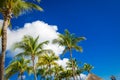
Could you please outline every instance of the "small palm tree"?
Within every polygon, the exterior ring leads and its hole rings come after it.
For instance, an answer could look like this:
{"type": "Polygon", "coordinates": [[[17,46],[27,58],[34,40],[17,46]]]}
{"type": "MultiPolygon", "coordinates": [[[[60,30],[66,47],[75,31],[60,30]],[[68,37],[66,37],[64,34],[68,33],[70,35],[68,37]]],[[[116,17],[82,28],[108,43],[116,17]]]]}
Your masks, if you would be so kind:
{"type": "Polygon", "coordinates": [[[91,71],[94,67],[92,65],[85,63],[84,66],[84,70],[88,72],[89,74],[91,71]]]}
{"type": "Polygon", "coordinates": [[[16,17],[20,15],[20,14],[25,12],[26,11],[32,11],[30,10],[36,9],[40,11],[44,10],[39,6],[33,3],[29,2],[27,1],[29,0],[0,0],[0,13],[2,14],[4,21],[2,27],[2,43],[1,41],[2,45],[2,51],[0,55],[0,80],[4,80],[4,69],[5,55],[7,43],[7,29],[10,24],[11,19],[13,16],[17,16],[16,17]]]}
{"type": "MultiPolygon", "coordinates": [[[[81,46],[78,45],[78,43],[86,39],[84,38],[86,37],[77,37],[73,34],[72,34],[67,30],[66,29],[64,34],[60,34],[58,39],[54,39],[53,42],[53,44],[57,43],[61,46],[65,46],[65,48],[63,54],[67,52],[68,50],[70,53],[70,59],[72,59],[72,50],[74,49],[81,52],[83,51],[81,46]]],[[[75,74],[73,73],[74,79],[75,80],[75,74]]],[[[72,68],[73,66],[73,62],[72,64],[72,68]]],[[[74,73],[74,68],[71,69],[73,69],[73,70],[74,73]]]]}
{"type": "Polygon", "coordinates": [[[80,75],[81,72],[82,74],[83,70],[82,68],[77,65],[81,63],[76,61],[78,60],[74,59],[70,59],[67,63],[67,68],[71,70],[72,70],[72,73],[76,74],[75,75],[77,80],[78,77],[76,76],[80,75]],[[72,62],[73,64],[74,72],[73,72],[72,67],[72,62]]]}
{"type": "MultiPolygon", "coordinates": [[[[42,67],[38,69],[37,70],[37,77],[40,76],[40,80],[45,80],[46,79],[47,71],[46,73],[47,68],[46,67],[42,67]]],[[[39,65],[39,67],[40,67],[40,66],[39,65]]]]}
{"type": "Polygon", "coordinates": [[[52,51],[47,51],[49,52],[45,53],[44,54],[39,56],[37,65],[40,66],[44,65],[47,69],[46,72],[47,74],[45,75],[49,75],[47,77],[48,79],[50,75],[50,80],[52,77],[53,72],[52,68],[54,65],[58,65],[57,64],[55,61],[59,59],[59,57],[55,55],[56,54],[52,51]]]}
{"type": "Polygon", "coordinates": [[[45,41],[41,43],[38,43],[39,36],[36,38],[35,39],[31,36],[24,36],[24,37],[21,42],[16,43],[15,45],[15,49],[18,48],[23,50],[24,51],[19,54],[15,56],[17,57],[22,56],[27,56],[31,57],[31,60],[33,65],[34,79],[37,80],[36,72],[35,59],[39,54],[40,56],[40,53],[44,51],[43,48],[44,45],[49,43],[47,42],[49,41],[45,41]]]}
{"type": "Polygon", "coordinates": [[[60,77],[59,75],[60,80],[64,79],[69,80],[70,80],[70,79],[73,75],[72,74],[72,70],[67,69],[67,70],[62,71],[62,73],[60,73],[60,77]]]}
{"type": "Polygon", "coordinates": [[[54,80],[59,80],[59,78],[60,74],[64,71],[63,67],[58,65],[56,65],[51,69],[53,69],[54,75],[54,80]]]}
{"type": "Polygon", "coordinates": [[[17,73],[18,73],[18,77],[22,80],[23,80],[23,77],[22,77],[25,71],[27,71],[29,69],[28,65],[30,62],[30,60],[26,60],[23,58],[18,58],[14,60],[8,65],[8,66],[5,70],[5,76],[6,80],[8,79],[13,75],[17,73]]]}

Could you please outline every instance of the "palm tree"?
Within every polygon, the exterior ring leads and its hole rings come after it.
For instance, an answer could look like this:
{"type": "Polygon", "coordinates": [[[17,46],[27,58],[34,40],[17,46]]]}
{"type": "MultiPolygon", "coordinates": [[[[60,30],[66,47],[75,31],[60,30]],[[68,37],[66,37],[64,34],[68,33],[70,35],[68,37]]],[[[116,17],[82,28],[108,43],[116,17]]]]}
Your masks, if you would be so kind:
{"type": "Polygon", "coordinates": [[[92,65],[85,63],[84,66],[84,70],[88,72],[89,74],[91,71],[94,67],[92,65]]]}
{"type": "Polygon", "coordinates": [[[19,54],[15,56],[18,56],[16,57],[23,56],[30,56],[31,57],[32,65],[33,63],[32,67],[33,65],[34,79],[37,80],[36,71],[35,60],[35,56],[36,58],[39,54],[40,56],[40,53],[44,51],[43,48],[44,45],[49,43],[47,42],[49,41],[45,41],[41,43],[38,43],[39,36],[36,38],[35,39],[31,36],[24,36],[24,37],[21,42],[16,43],[15,45],[15,49],[18,48],[23,50],[24,51],[19,54]]]}
{"type": "Polygon", "coordinates": [[[30,62],[30,60],[26,60],[22,57],[23,58],[18,58],[12,61],[5,70],[5,76],[6,80],[8,79],[13,75],[17,73],[18,73],[18,77],[22,80],[23,80],[23,77],[22,77],[25,71],[27,71],[29,69],[28,65],[30,62]]]}
{"type": "Polygon", "coordinates": [[[1,41],[2,45],[2,51],[0,55],[0,80],[4,80],[4,69],[5,55],[7,43],[7,29],[10,24],[11,19],[13,16],[17,16],[16,17],[20,15],[22,13],[26,11],[29,11],[33,9],[38,9],[36,10],[42,11],[42,8],[39,6],[33,3],[29,2],[27,1],[29,0],[0,0],[0,13],[2,14],[4,21],[2,27],[2,43],[1,41]]]}
{"type": "Polygon", "coordinates": [[[47,69],[46,72],[47,74],[45,75],[48,75],[47,78],[50,78],[51,80],[53,72],[52,67],[58,64],[55,62],[55,61],[59,59],[59,57],[55,55],[56,54],[52,51],[48,51],[42,55],[39,56],[37,65],[40,66],[44,65],[47,69]]]}
{"type": "Polygon", "coordinates": [[[73,71],[72,69],[72,73],[76,74],[75,75],[77,80],[78,77],[76,76],[81,75],[79,74],[83,72],[83,69],[77,65],[81,62],[77,62],[77,60],[75,59],[70,59],[67,63],[67,68],[71,70],[72,68],[72,64],[73,62],[74,73],[73,71]]]}
{"type": "Polygon", "coordinates": [[[79,77],[79,80],[81,80],[81,73],[85,72],[84,71],[84,69],[79,67],[78,68],[76,71],[76,73],[79,77]]]}
{"type": "Polygon", "coordinates": [[[59,79],[62,80],[63,79],[70,80],[70,79],[72,76],[72,70],[67,69],[67,70],[62,71],[59,76],[59,79]]]}
{"type": "MultiPolygon", "coordinates": [[[[47,74],[46,70],[48,69],[46,67],[42,67],[38,69],[37,70],[37,77],[40,76],[40,80],[45,80],[45,78],[47,74]]],[[[39,65],[39,67],[40,67],[40,66],[39,65]]]]}
{"type": "MultiPolygon", "coordinates": [[[[60,34],[58,39],[54,39],[53,42],[53,44],[57,43],[61,46],[65,46],[65,48],[63,54],[68,51],[70,52],[70,59],[72,59],[72,50],[74,49],[81,52],[83,51],[81,46],[80,46],[77,44],[83,40],[85,40],[85,37],[77,37],[73,34],[69,34],[71,33],[67,30],[66,29],[64,34],[60,34]]],[[[72,62],[72,68],[74,73],[74,71],[73,64],[72,62]]],[[[74,80],[75,80],[75,75],[73,72],[74,80]]]]}
{"type": "Polygon", "coordinates": [[[64,71],[63,67],[58,65],[55,65],[53,68],[54,76],[54,80],[59,80],[59,78],[60,74],[64,71]]]}

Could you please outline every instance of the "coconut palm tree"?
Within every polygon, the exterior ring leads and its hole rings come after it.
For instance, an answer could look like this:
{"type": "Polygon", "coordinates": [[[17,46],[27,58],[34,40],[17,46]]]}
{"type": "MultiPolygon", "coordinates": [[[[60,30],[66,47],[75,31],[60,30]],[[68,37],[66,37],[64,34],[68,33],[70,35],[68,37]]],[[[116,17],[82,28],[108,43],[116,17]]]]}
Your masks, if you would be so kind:
{"type": "Polygon", "coordinates": [[[47,77],[48,80],[48,78],[52,79],[53,70],[52,69],[53,66],[57,65],[57,63],[55,61],[59,59],[59,57],[55,55],[56,54],[52,51],[48,51],[46,52],[42,55],[39,56],[37,65],[40,66],[44,65],[47,69],[46,71],[47,75],[46,73],[47,77]]]}
{"type": "Polygon", "coordinates": [[[26,60],[25,58],[18,58],[14,60],[8,65],[8,66],[5,70],[5,76],[6,80],[8,79],[13,75],[17,73],[18,73],[18,78],[21,78],[19,79],[23,80],[23,77],[22,77],[25,71],[27,71],[27,70],[31,68],[27,66],[29,65],[28,64],[30,63],[30,60],[26,60]]]}
{"type": "MultiPolygon", "coordinates": [[[[57,43],[61,46],[65,46],[65,48],[63,54],[67,52],[68,50],[70,53],[70,59],[72,59],[72,50],[74,49],[81,52],[83,51],[81,46],[78,45],[78,43],[86,39],[84,38],[86,37],[77,37],[73,34],[72,34],[67,30],[66,29],[64,34],[59,34],[59,35],[58,39],[54,39],[53,42],[53,44],[57,43]]],[[[73,73],[74,79],[75,80],[75,74],[73,73]]],[[[73,66],[73,62],[72,64],[72,68],[73,66]]],[[[74,73],[74,68],[71,69],[73,69],[73,70],[74,73]]]]}
{"type": "Polygon", "coordinates": [[[53,67],[54,76],[54,80],[61,80],[59,78],[60,74],[64,71],[64,68],[62,66],[56,65],[53,67]]]}
{"type": "Polygon", "coordinates": [[[59,75],[59,80],[65,79],[66,80],[70,80],[70,79],[73,75],[72,74],[72,70],[67,69],[67,70],[62,71],[59,75]]]}
{"type": "Polygon", "coordinates": [[[89,74],[91,71],[94,67],[92,65],[85,63],[84,66],[84,70],[88,72],[89,74]]]}
{"type": "Polygon", "coordinates": [[[4,21],[2,27],[2,43],[1,41],[2,45],[2,51],[0,55],[0,80],[4,80],[4,69],[5,55],[7,43],[7,29],[10,24],[11,19],[14,15],[16,17],[23,13],[25,13],[25,11],[29,11],[35,9],[39,10],[40,11],[44,10],[39,6],[33,3],[29,2],[27,1],[29,0],[0,0],[0,13],[2,14],[4,21]]]}
{"type": "Polygon", "coordinates": [[[15,56],[18,56],[16,57],[23,56],[27,56],[31,57],[31,59],[33,66],[32,64],[33,68],[34,76],[34,80],[37,80],[36,72],[35,59],[39,54],[40,56],[40,53],[44,51],[43,48],[44,45],[49,43],[47,42],[49,41],[45,41],[41,43],[38,43],[39,36],[36,38],[31,37],[33,36],[24,36],[24,37],[21,42],[15,43],[15,49],[18,48],[23,50],[23,52],[22,52],[15,56]]]}
{"type": "Polygon", "coordinates": [[[37,77],[40,76],[40,80],[45,80],[46,78],[47,73],[46,72],[47,68],[46,67],[42,67],[38,69],[37,70],[37,77]]]}
{"type": "Polygon", "coordinates": [[[74,73],[75,75],[77,80],[78,80],[78,77],[76,76],[81,75],[79,74],[83,72],[83,69],[77,65],[81,63],[76,61],[78,60],[74,59],[70,59],[67,63],[67,68],[71,70],[73,74],[74,73]],[[74,72],[73,72],[72,68],[73,68],[74,68],[74,72]],[[72,63],[73,63],[73,67],[72,67],[72,63]]]}

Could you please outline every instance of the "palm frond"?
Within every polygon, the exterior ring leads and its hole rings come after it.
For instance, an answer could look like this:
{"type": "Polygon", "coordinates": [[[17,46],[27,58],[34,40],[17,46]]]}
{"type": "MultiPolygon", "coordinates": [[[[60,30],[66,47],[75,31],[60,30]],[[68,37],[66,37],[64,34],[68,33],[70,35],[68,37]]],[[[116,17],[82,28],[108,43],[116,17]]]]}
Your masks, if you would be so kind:
{"type": "MultiPolygon", "coordinates": [[[[12,7],[13,12],[12,10],[13,15],[17,17],[18,16],[21,14],[26,12],[27,11],[32,11],[34,9],[41,11],[43,11],[43,10],[40,6],[33,3],[21,0],[13,0],[15,1],[11,0],[12,5],[11,3],[12,7]]],[[[7,2],[7,4],[8,4],[8,3],[7,2]]]]}
{"type": "Polygon", "coordinates": [[[38,46],[36,46],[35,51],[38,51],[36,50],[41,49],[42,50],[44,45],[46,45],[50,42],[49,41],[45,41],[43,42],[38,44],[38,46]]]}
{"type": "Polygon", "coordinates": [[[83,50],[81,46],[74,45],[73,47],[78,51],[81,52],[83,52],[83,50]]]}

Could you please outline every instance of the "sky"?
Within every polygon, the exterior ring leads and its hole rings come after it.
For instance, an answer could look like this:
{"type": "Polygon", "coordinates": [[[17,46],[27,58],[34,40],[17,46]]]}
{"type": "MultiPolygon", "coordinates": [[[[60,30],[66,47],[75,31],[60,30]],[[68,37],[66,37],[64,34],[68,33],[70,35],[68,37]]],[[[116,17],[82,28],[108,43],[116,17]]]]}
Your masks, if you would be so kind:
{"type": "MultiPolygon", "coordinates": [[[[81,61],[84,63],[89,63],[93,65],[94,67],[95,68],[91,71],[95,74],[105,79],[105,80],[109,80],[109,78],[111,75],[120,76],[120,60],[119,62],[120,56],[120,4],[119,6],[120,2],[119,0],[41,0],[40,6],[45,10],[42,12],[36,11],[28,12],[25,14],[23,14],[16,19],[12,19],[12,30],[14,30],[14,31],[10,31],[11,34],[14,34],[15,31],[19,34],[21,33],[20,30],[22,30],[25,32],[24,29],[26,30],[28,28],[25,28],[25,24],[27,23],[31,24],[28,26],[31,28],[31,33],[31,34],[35,32],[32,30],[36,30],[39,28],[33,29],[30,26],[31,25],[38,22],[41,25],[45,25],[45,24],[50,27],[53,27],[52,30],[54,32],[53,34],[63,33],[65,29],[68,29],[71,33],[75,33],[78,36],[84,36],[88,39],[84,41],[79,44],[83,47],[83,53],[73,52],[74,53],[73,56],[77,58],[77,60],[81,61]]],[[[65,58],[69,58],[69,54],[67,54],[63,57],[65,58]]],[[[24,33],[26,34],[30,33],[29,32],[24,33]]],[[[56,38],[52,36],[52,38],[50,39],[56,38]]],[[[7,58],[7,62],[9,59],[10,58],[7,58]]],[[[1,20],[3,18],[1,17],[0,17],[1,20]]],[[[46,40],[49,38],[45,39],[46,40]]]]}

